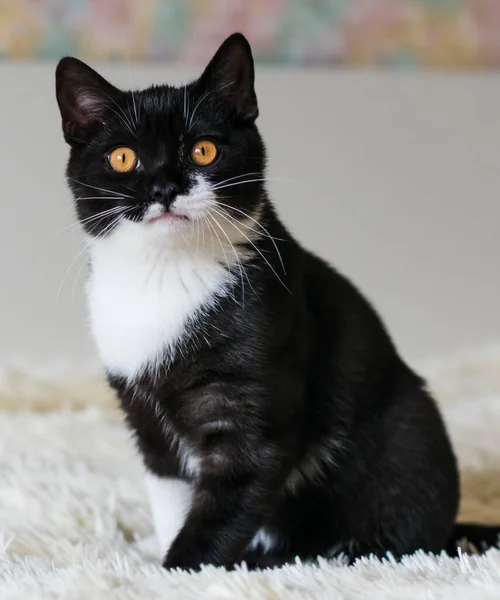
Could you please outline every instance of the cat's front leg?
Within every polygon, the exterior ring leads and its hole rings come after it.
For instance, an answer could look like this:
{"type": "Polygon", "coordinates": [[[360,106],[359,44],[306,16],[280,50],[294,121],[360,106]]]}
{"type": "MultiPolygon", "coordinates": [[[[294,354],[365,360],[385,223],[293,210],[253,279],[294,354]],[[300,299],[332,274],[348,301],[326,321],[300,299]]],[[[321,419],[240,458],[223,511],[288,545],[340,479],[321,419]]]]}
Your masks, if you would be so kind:
{"type": "Polygon", "coordinates": [[[165,568],[199,569],[201,564],[221,565],[230,568],[241,561],[254,535],[272,511],[278,496],[278,490],[284,478],[282,469],[263,465],[258,469],[237,474],[229,472],[205,475],[201,476],[195,488],[192,505],[186,521],[167,554],[164,564],[165,568]]]}

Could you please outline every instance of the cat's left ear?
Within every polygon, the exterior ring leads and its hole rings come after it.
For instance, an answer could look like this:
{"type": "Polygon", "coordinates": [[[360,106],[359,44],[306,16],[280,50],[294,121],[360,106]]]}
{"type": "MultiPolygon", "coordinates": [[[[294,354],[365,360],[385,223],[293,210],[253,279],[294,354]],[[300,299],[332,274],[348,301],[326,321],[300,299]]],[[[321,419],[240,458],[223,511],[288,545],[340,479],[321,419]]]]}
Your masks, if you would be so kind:
{"type": "Polygon", "coordinates": [[[122,92],[109,83],[95,71],[78,59],[70,57],[65,57],[59,63],[56,70],[56,95],[62,119],[62,126],[65,139],[69,143],[85,143],[96,126],[105,122],[105,115],[110,109],[110,104],[117,103],[122,92]]]}
{"type": "Polygon", "coordinates": [[[259,113],[256,95],[254,88],[254,64],[250,45],[245,37],[239,33],[235,33],[226,39],[220,47],[206,68],[200,79],[201,83],[208,89],[213,89],[217,92],[235,108],[238,115],[243,121],[254,122],[259,113]]]}

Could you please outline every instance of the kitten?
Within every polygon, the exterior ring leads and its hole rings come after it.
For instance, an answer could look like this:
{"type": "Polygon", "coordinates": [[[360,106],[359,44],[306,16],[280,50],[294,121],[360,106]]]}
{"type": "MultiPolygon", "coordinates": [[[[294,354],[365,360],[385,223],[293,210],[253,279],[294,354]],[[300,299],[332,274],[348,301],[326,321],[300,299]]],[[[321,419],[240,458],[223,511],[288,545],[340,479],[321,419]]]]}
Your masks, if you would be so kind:
{"type": "Polygon", "coordinates": [[[377,314],[350,282],[317,257],[301,247],[278,219],[265,188],[266,150],[255,124],[258,114],[251,49],[243,36],[235,33],[224,42],[199,79],[183,87],[157,86],[135,93],[117,90],[89,67],[74,58],[63,58],[57,68],[56,85],[64,135],[71,148],[67,175],[90,251],[89,303],[93,334],[111,386],[116,390],[145,465],[154,521],[167,568],[199,568],[202,563],[231,567],[245,559],[251,568],[343,553],[352,559],[370,553],[383,556],[388,550],[398,557],[419,548],[438,553],[448,542],[458,508],[458,469],[441,417],[422,380],[402,362],[377,314]]]}

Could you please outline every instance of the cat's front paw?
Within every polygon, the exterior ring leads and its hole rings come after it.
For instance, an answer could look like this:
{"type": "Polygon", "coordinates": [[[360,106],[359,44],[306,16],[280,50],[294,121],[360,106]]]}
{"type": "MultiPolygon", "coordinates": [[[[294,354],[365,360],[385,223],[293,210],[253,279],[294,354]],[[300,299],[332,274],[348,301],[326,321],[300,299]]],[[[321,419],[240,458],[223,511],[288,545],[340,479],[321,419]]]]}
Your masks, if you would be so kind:
{"type": "Polygon", "coordinates": [[[169,552],[163,563],[163,567],[169,570],[174,569],[178,569],[197,572],[201,570],[201,568],[203,561],[191,558],[171,556],[169,552]]]}
{"type": "Polygon", "coordinates": [[[203,557],[197,544],[191,539],[186,536],[179,536],[173,543],[168,552],[163,563],[163,567],[167,569],[178,569],[199,571],[202,564],[208,564],[208,561],[203,557]]]}
{"type": "Polygon", "coordinates": [[[186,537],[179,536],[172,545],[163,563],[163,567],[167,569],[180,569],[190,571],[200,571],[203,565],[221,566],[231,571],[238,560],[231,562],[220,561],[221,557],[216,555],[208,547],[204,550],[200,547],[200,543],[186,537]]]}

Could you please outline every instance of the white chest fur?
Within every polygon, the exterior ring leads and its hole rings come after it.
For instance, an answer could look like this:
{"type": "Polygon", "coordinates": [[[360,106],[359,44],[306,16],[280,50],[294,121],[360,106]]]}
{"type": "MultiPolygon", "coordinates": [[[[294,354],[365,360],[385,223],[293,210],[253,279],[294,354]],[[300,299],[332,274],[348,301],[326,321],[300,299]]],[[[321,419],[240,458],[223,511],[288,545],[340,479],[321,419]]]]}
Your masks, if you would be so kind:
{"type": "Polygon", "coordinates": [[[231,276],[214,257],[212,245],[209,252],[187,246],[179,247],[165,241],[165,233],[160,230],[145,235],[139,229],[139,225],[130,223],[107,237],[91,241],[91,274],[89,282],[89,302],[92,331],[102,360],[106,368],[113,373],[132,378],[147,367],[154,367],[159,359],[172,357],[186,330],[186,326],[230,289],[231,276]]]}

